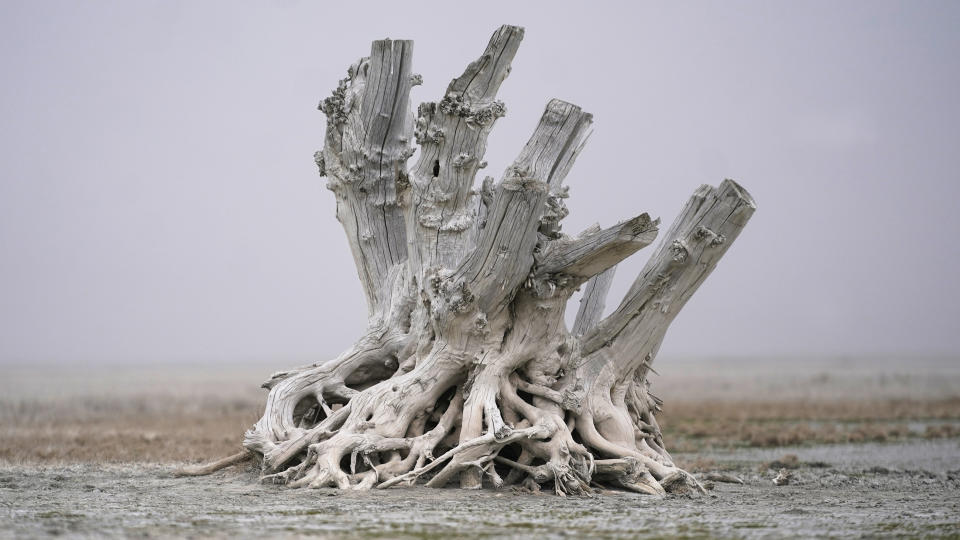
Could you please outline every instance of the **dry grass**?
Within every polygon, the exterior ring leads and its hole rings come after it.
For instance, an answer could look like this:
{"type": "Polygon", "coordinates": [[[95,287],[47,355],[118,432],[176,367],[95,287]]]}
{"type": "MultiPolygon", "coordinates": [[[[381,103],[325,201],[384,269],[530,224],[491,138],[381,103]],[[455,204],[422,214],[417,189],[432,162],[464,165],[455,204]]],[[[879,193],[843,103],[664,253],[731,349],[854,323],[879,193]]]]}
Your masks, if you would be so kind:
{"type": "Polygon", "coordinates": [[[934,400],[787,401],[739,402],[726,401],[716,402],[711,401],[668,403],[661,423],[668,447],[673,451],[680,452],[737,446],[771,447],[821,443],[881,442],[912,437],[939,438],[960,436],[960,397],[934,400]]]}
{"type": "Polygon", "coordinates": [[[678,419],[693,418],[707,420],[741,418],[755,420],[823,420],[846,421],[933,419],[960,419],[960,396],[942,399],[850,400],[744,400],[692,400],[667,402],[666,417],[678,419]]]}
{"type": "Polygon", "coordinates": [[[17,463],[128,462],[197,462],[233,453],[238,450],[243,434],[257,419],[262,411],[262,404],[254,401],[227,401],[207,400],[198,405],[182,400],[115,399],[86,399],[59,403],[19,401],[14,403],[0,401],[0,462],[17,463]]]}
{"type": "MultiPolygon", "coordinates": [[[[960,437],[960,371],[955,360],[885,363],[869,358],[858,363],[810,360],[800,363],[748,360],[664,362],[663,370],[675,370],[655,382],[655,391],[667,401],[660,420],[669,450],[676,453],[743,446],[771,447],[804,444],[895,440],[905,438],[960,437]]],[[[216,365],[176,366],[145,365],[91,366],[87,365],[3,367],[0,373],[0,462],[29,463],[112,462],[197,462],[236,453],[243,435],[261,414],[265,392],[256,387],[277,365],[234,365],[227,371],[216,365]]],[[[710,468],[709,464],[692,463],[690,469],[710,468]]]]}
{"type": "MultiPolygon", "coordinates": [[[[184,397],[146,396],[136,398],[47,400],[0,400],[0,462],[27,463],[118,462],[196,462],[231,454],[237,451],[243,432],[257,420],[263,403],[255,399],[211,398],[194,403],[184,397]]],[[[669,449],[674,452],[693,452],[709,448],[748,446],[770,447],[816,443],[883,441],[914,437],[939,438],[960,436],[960,398],[937,400],[793,402],[732,402],[688,401],[668,403],[661,422],[669,449]]],[[[693,470],[710,469],[714,464],[694,462],[686,464],[693,470]]]]}

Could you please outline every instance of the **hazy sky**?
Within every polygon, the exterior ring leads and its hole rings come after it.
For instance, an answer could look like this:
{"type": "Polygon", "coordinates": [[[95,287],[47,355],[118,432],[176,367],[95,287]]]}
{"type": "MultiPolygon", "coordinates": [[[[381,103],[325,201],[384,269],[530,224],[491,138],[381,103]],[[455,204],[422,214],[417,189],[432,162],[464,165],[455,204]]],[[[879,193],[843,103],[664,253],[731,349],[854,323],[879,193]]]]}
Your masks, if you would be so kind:
{"type": "MultiPolygon", "coordinates": [[[[334,216],[334,198],[317,175],[312,156],[321,145],[325,118],[315,107],[376,38],[415,39],[414,68],[426,81],[412,93],[415,102],[438,99],[447,83],[482,51],[491,33],[502,23],[526,26],[526,37],[500,94],[509,111],[491,134],[487,173],[499,175],[525,142],[550,97],[577,103],[595,115],[594,134],[567,180],[572,194],[564,230],[573,234],[596,222],[606,226],[646,210],[669,224],[697,185],[734,177],[752,193],[760,207],[741,237],[677,319],[661,349],[664,355],[799,355],[901,353],[960,354],[960,223],[960,2],[702,2],[482,2],[467,14],[448,2],[4,1],[0,13],[0,361],[118,361],[270,359],[280,366],[335,355],[360,334],[366,309],[343,232],[334,216]]],[[[653,248],[648,248],[620,267],[607,309],[616,304],[653,248]]]]}

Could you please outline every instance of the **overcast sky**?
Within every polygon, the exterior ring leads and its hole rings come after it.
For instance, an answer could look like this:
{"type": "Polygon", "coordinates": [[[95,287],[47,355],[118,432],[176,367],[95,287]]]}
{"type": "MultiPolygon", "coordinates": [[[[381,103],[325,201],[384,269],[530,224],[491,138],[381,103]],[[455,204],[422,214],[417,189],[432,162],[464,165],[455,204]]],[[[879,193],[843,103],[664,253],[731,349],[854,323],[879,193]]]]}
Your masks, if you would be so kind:
{"type": "MultiPolygon", "coordinates": [[[[571,213],[563,229],[573,234],[596,222],[606,226],[646,210],[669,224],[697,185],[734,177],[752,193],[760,207],[743,234],[673,324],[660,355],[843,355],[960,353],[960,219],[960,2],[706,2],[702,3],[482,1],[466,12],[447,2],[5,1],[0,12],[0,361],[218,361],[264,359],[281,366],[335,355],[359,335],[365,320],[365,305],[343,232],[334,216],[334,201],[311,158],[321,145],[325,118],[315,107],[376,38],[415,39],[414,68],[426,81],[412,93],[414,102],[439,99],[447,83],[481,52],[500,23],[523,25],[527,34],[500,95],[509,110],[491,135],[487,172],[499,175],[525,142],[550,97],[562,98],[595,114],[594,135],[569,176],[571,213]]],[[[620,267],[607,309],[616,304],[653,248],[648,248],[620,267]]]]}

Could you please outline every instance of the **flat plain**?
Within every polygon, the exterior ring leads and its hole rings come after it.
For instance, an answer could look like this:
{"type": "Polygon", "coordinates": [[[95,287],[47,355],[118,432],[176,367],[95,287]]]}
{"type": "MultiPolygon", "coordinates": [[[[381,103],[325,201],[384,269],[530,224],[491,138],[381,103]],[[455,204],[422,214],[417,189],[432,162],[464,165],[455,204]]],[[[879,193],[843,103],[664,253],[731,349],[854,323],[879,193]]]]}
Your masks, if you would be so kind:
{"type": "Polygon", "coordinates": [[[251,466],[234,467],[204,478],[175,478],[174,468],[235,453],[244,430],[256,420],[265,394],[258,387],[271,371],[290,366],[248,362],[225,371],[211,364],[131,366],[93,365],[2,366],[0,382],[0,537],[73,536],[292,536],[416,538],[483,537],[676,537],[890,536],[955,537],[960,535],[960,360],[953,358],[898,358],[826,359],[661,359],[652,390],[666,401],[662,425],[668,447],[680,464],[699,477],[709,491],[704,497],[670,496],[664,499],[597,489],[592,497],[560,497],[512,490],[396,489],[360,493],[329,490],[293,490],[259,483],[251,466]],[[710,480],[718,474],[739,477],[743,485],[710,480]],[[776,486],[772,480],[783,470],[791,477],[787,485],[776,486]]]}

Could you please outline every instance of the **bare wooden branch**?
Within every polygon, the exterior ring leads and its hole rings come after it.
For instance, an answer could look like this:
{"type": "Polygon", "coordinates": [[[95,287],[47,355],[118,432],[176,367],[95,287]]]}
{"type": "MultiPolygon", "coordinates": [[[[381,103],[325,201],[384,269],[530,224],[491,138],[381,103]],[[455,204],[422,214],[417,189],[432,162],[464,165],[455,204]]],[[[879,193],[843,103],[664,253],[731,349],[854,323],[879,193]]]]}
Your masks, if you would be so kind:
{"type": "Polygon", "coordinates": [[[618,224],[608,229],[582,235],[575,239],[551,242],[548,249],[538,259],[536,274],[543,275],[560,273],[586,280],[617,264],[622,260],[651,243],[656,238],[659,221],[650,219],[649,215],[645,213],[632,219],[618,224]]]}
{"type": "Polygon", "coordinates": [[[255,456],[250,451],[242,450],[243,451],[208,464],[197,466],[187,466],[174,471],[174,476],[203,476],[211,474],[224,468],[248,461],[255,456]]]}

